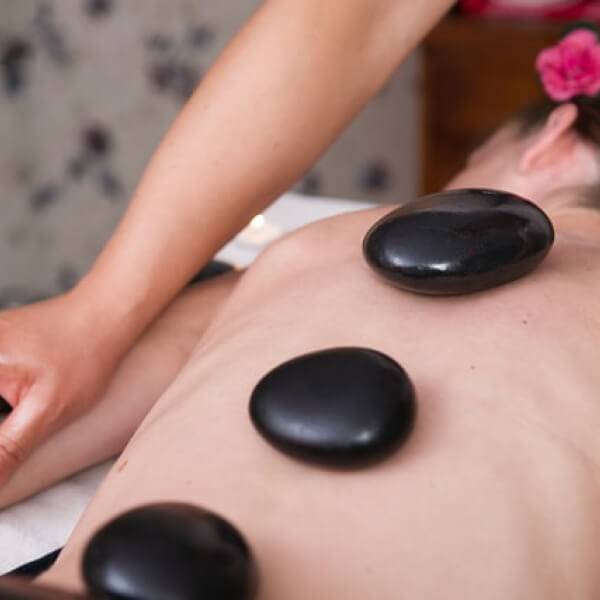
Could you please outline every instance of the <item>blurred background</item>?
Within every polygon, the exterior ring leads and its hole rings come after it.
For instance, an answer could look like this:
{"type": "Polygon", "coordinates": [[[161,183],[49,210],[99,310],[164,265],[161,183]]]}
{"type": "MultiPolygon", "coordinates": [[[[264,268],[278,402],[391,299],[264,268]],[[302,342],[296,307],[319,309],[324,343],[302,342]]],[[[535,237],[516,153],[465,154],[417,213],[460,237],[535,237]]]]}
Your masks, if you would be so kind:
{"type": "MultiPolygon", "coordinates": [[[[116,225],[155,146],[220,51],[257,7],[260,0],[3,0],[0,5],[0,306],[22,303],[68,289],[87,270],[116,225]]],[[[508,115],[535,100],[542,93],[533,69],[536,53],[559,38],[566,20],[599,18],[597,0],[466,0],[455,7],[316,166],[297,183],[294,189],[306,195],[307,207],[313,195],[382,202],[404,202],[421,193],[439,190],[464,161],[468,152],[508,115]]]]}

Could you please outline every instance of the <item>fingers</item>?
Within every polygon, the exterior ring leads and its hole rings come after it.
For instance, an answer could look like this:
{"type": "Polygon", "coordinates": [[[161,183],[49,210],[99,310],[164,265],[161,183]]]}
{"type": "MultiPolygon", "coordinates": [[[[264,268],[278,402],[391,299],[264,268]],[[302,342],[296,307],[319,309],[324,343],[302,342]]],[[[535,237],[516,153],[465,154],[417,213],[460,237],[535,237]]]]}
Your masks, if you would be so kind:
{"type": "Polygon", "coordinates": [[[42,441],[45,421],[46,421],[43,409],[43,404],[32,397],[27,397],[22,400],[12,411],[0,425],[0,488],[4,485],[35,448],[42,441]]]}
{"type": "Polygon", "coordinates": [[[16,470],[24,461],[26,457],[26,453],[25,449],[21,444],[11,433],[0,430],[0,486],[5,484],[16,470]]]}

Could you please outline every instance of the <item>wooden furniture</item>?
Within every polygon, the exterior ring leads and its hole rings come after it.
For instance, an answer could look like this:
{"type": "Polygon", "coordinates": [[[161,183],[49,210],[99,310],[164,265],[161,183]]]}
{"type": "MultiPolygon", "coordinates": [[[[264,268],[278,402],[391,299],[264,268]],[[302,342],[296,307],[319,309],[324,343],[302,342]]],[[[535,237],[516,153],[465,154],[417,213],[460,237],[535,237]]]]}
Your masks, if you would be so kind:
{"type": "Polygon", "coordinates": [[[564,30],[562,25],[533,22],[514,22],[477,19],[460,16],[448,16],[424,41],[424,73],[422,95],[422,193],[438,192],[463,165],[470,151],[510,115],[534,102],[543,94],[535,69],[535,58],[541,49],[557,42],[564,30]]]}

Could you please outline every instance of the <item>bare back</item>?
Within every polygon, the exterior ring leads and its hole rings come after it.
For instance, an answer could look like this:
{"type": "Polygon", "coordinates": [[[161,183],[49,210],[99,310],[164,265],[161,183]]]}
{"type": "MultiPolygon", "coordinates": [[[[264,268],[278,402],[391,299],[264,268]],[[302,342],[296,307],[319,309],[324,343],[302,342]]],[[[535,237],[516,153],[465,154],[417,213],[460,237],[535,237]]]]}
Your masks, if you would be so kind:
{"type": "Polygon", "coordinates": [[[90,534],[110,515],[142,503],[173,499],[199,504],[226,516],[243,531],[256,554],[262,577],[260,600],[475,599],[598,598],[600,594],[597,543],[600,532],[600,311],[600,248],[558,234],[554,249],[541,267],[528,277],[488,292],[449,298],[417,296],[388,286],[374,275],[362,260],[361,243],[364,233],[389,207],[331,219],[307,228],[268,249],[242,279],[181,373],[151,412],[108,477],[56,569],[47,578],[63,585],[76,585],[77,557],[90,534]],[[378,466],[354,472],[335,472],[294,461],[271,448],[254,430],[248,417],[248,399],[255,384],[270,368],[305,352],[338,346],[363,346],[387,353],[405,368],[417,389],[419,411],[413,436],[399,452],[378,466]]]}

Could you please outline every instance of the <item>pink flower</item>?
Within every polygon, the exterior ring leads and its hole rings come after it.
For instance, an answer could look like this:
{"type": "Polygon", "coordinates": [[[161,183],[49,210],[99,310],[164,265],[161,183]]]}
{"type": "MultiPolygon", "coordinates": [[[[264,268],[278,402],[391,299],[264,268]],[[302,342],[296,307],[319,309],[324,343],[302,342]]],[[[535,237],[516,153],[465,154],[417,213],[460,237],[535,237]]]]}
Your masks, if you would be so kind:
{"type": "Polygon", "coordinates": [[[595,33],[588,29],[579,29],[566,36],[555,46],[546,49],[540,52],[536,61],[536,66],[544,87],[549,96],[555,101],[566,101],[580,95],[594,96],[600,92],[600,44],[595,33]]]}

